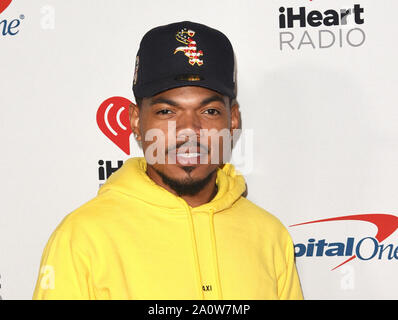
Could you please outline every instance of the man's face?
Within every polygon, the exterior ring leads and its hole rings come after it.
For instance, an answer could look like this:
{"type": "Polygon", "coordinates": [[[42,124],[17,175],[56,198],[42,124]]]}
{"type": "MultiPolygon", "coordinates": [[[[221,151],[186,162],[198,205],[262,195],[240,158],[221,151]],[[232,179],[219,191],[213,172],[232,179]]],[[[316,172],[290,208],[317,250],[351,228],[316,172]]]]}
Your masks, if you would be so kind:
{"type": "Polygon", "coordinates": [[[144,98],[139,108],[132,104],[130,108],[130,119],[133,132],[139,135],[137,139],[141,141],[144,153],[148,164],[147,173],[151,175],[151,178],[158,177],[187,187],[193,184],[208,181],[222,163],[229,160],[224,158],[225,147],[230,148],[231,144],[232,129],[239,129],[240,119],[238,104],[230,105],[230,99],[212,90],[194,86],[186,86],[165,91],[149,98],[144,98]]]}

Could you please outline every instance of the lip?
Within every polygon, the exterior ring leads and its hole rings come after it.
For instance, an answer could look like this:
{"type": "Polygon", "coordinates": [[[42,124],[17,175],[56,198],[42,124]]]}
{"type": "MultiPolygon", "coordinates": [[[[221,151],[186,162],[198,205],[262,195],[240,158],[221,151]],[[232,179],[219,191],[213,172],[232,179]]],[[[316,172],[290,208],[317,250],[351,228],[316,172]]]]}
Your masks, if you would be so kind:
{"type": "Polygon", "coordinates": [[[182,166],[190,165],[191,166],[193,165],[208,164],[209,150],[203,146],[199,144],[193,145],[195,144],[189,144],[185,143],[185,144],[167,151],[169,159],[175,159],[174,162],[182,166]]]}
{"type": "Polygon", "coordinates": [[[192,153],[207,154],[208,152],[208,150],[203,147],[199,146],[183,146],[173,151],[177,153],[175,154],[192,153]]]}
{"type": "Polygon", "coordinates": [[[207,160],[208,153],[191,152],[187,152],[185,153],[177,153],[176,156],[177,163],[178,163],[182,165],[197,165],[202,163],[206,163],[207,162],[202,160],[207,160]]]}

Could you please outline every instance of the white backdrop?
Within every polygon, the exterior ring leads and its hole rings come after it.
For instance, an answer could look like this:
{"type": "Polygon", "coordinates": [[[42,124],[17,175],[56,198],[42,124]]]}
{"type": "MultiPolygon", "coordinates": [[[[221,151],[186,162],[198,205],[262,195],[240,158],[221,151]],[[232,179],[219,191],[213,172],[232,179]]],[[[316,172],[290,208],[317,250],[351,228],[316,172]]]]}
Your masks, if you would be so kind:
{"type": "MultiPolygon", "coordinates": [[[[96,122],[96,113],[101,103],[109,97],[121,96],[134,101],[131,88],[135,55],[144,32],[158,25],[187,20],[203,23],[220,30],[228,36],[234,46],[238,65],[238,93],[244,128],[253,130],[253,152],[247,151],[245,162],[253,164],[245,175],[249,188],[248,198],[278,217],[290,232],[295,243],[304,247],[309,240],[346,244],[347,238],[353,238],[356,244],[365,238],[359,251],[364,259],[357,258],[332,271],[334,267],[350,257],[325,255],[296,257],[305,299],[398,299],[396,275],[398,231],[379,244],[390,245],[386,251],[372,255],[372,240],[378,231],[375,225],[365,221],[339,221],[288,227],[297,223],[342,216],[375,213],[397,215],[398,147],[397,70],[397,2],[392,0],[371,1],[309,0],[290,1],[236,0],[169,1],[101,0],[14,0],[0,15],[0,121],[1,144],[0,295],[4,299],[31,299],[38,272],[42,251],[51,233],[64,216],[95,196],[99,185],[99,160],[116,162],[140,153],[132,142],[132,155],[126,155],[100,131],[96,122]],[[300,26],[296,20],[293,28],[281,28],[279,21],[280,7],[292,9],[296,15],[303,6],[306,12],[347,9],[352,10],[345,24],[332,26],[300,26]],[[356,3],[364,12],[353,10],[356,3]]],[[[316,12],[310,19],[318,21],[316,12]]]]}

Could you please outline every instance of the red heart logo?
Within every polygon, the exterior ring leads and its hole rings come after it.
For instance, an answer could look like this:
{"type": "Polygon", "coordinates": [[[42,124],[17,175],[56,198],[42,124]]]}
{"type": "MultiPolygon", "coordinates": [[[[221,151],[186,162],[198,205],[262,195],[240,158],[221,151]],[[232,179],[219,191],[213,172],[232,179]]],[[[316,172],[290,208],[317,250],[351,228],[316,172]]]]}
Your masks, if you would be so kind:
{"type": "Polygon", "coordinates": [[[125,98],[121,97],[112,97],[102,102],[98,110],[96,115],[97,123],[101,131],[124,152],[128,155],[130,154],[130,145],[129,138],[132,132],[129,121],[129,111],[128,111],[131,101],[125,98]]]}
{"type": "Polygon", "coordinates": [[[9,6],[12,1],[13,0],[0,0],[0,14],[9,6]]]}

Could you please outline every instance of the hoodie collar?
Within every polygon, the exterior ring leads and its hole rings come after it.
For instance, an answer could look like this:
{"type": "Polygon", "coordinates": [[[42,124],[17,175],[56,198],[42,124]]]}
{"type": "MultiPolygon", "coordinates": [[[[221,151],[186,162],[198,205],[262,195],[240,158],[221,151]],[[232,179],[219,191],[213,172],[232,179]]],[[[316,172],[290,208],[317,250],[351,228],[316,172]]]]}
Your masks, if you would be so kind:
{"type": "MultiPolygon", "coordinates": [[[[123,165],[123,166],[110,176],[106,182],[100,189],[98,193],[99,195],[109,190],[120,192],[154,206],[174,210],[184,208],[183,199],[173,194],[157,184],[146,174],[147,163],[143,157],[129,158],[123,165]]],[[[218,187],[218,191],[215,197],[209,202],[197,207],[192,208],[192,212],[211,212],[216,213],[229,208],[236,202],[245,191],[246,187],[245,181],[242,175],[237,172],[232,164],[225,164],[222,169],[218,168],[216,182],[218,187]]]]}

